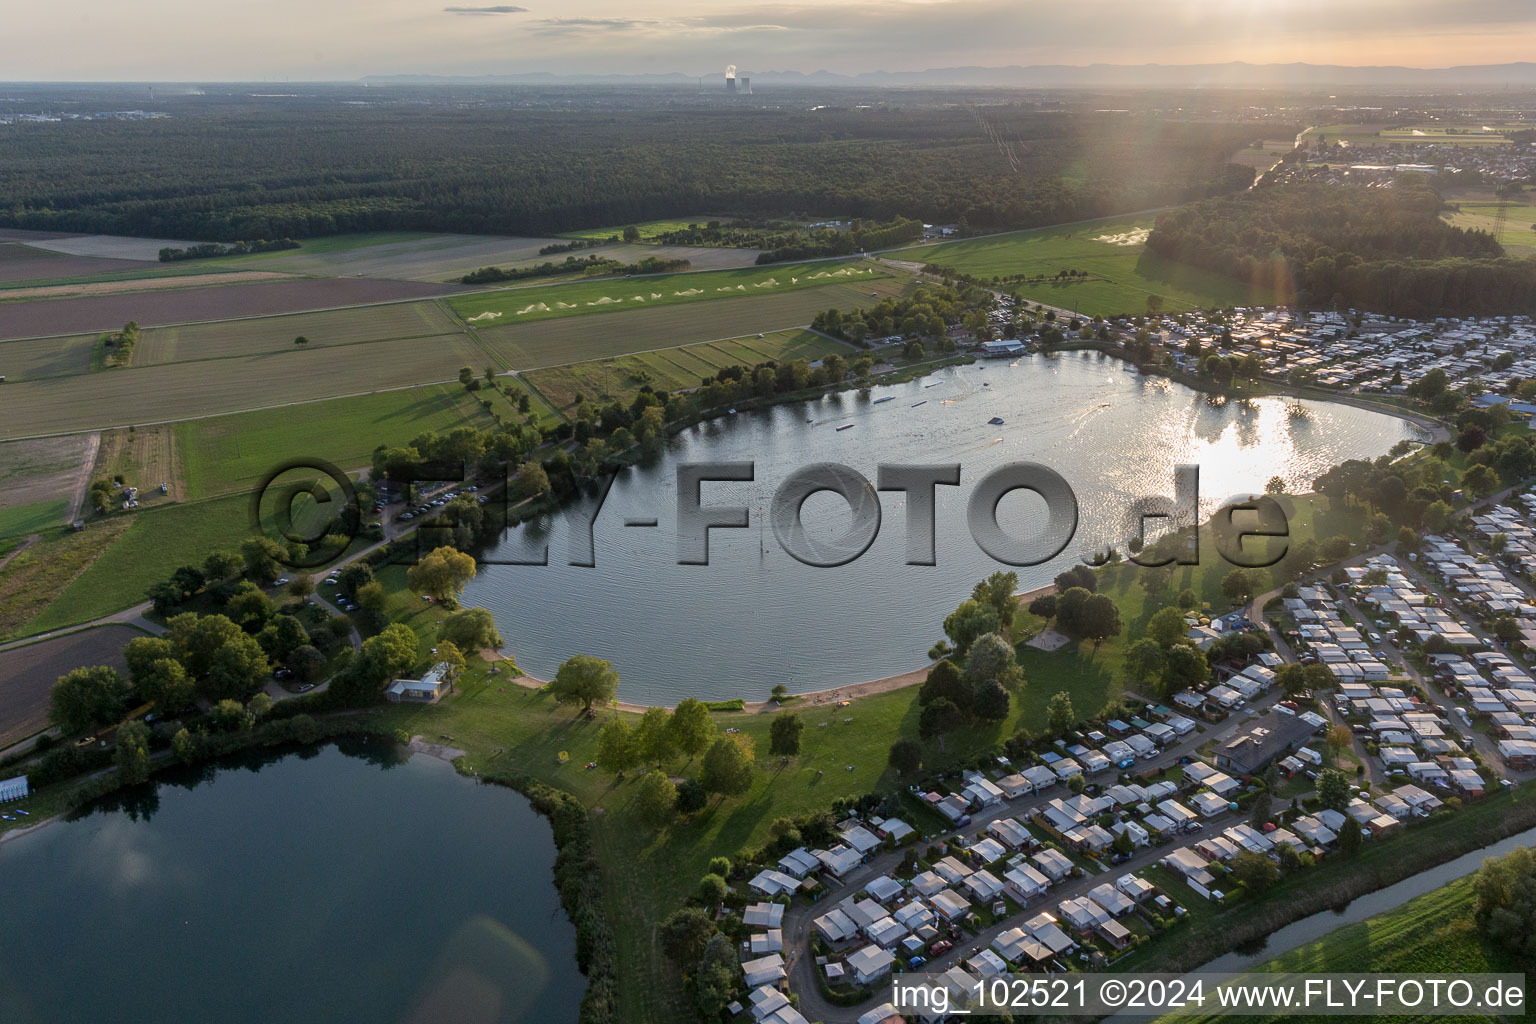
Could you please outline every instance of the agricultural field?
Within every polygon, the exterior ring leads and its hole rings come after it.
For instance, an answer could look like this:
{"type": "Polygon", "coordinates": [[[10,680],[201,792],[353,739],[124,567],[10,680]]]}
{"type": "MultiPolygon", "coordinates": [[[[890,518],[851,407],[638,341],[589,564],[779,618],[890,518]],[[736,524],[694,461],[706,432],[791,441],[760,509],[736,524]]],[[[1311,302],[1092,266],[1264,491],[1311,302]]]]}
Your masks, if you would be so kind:
{"type": "Polygon", "coordinates": [[[142,266],[137,261],[71,256],[65,254],[18,243],[0,243],[0,282],[10,283],[108,273],[116,271],[132,271],[142,266]]]}
{"type": "Polygon", "coordinates": [[[96,428],[183,420],[451,380],[465,364],[480,370],[488,360],[485,350],[462,333],[434,337],[315,348],[289,346],[287,351],[211,360],[124,368],[63,378],[5,384],[8,417],[0,428],[0,436],[28,436],[96,428]]]}
{"type": "Polygon", "coordinates": [[[145,330],[133,354],[133,366],[296,350],[295,338],[305,336],[308,350],[392,339],[441,337],[459,332],[459,328],[438,302],[424,301],[196,324],[145,330]]]}
{"type": "Polygon", "coordinates": [[[532,371],[524,375],[546,398],[568,416],[574,415],[576,393],[589,400],[629,402],[645,383],[662,390],[675,391],[697,387],[701,378],[712,377],[718,370],[733,364],[748,366],[771,359],[782,361],[803,358],[814,361],[834,352],[847,356],[856,354],[855,348],[807,330],[794,330],[744,338],[649,352],[532,371]]]}
{"type": "Polygon", "coordinates": [[[220,258],[210,262],[317,276],[360,277],[442,282],[453,281],[475,269],[492,265],[505,266],[565,257],[538,255],[539,248],[556,243],[559,239],[402,232],[380,232],[302,240],[298,249],[220,258]]]}
{"type": "MultiPolygon", "coordinates": [[[[0,443],[0,478],[5,484],[0,490],[0,537],[16,533],[15,523],[36,524],[41,503],[57,510],[57,516],[42,525],[57,526],[62,523],[65,507],[83,478],[84,464],[91,450],[91,438],[87,434],[0,443]],[[25,508],[34,510],[26,514],[16,511],[25,508]]],[[[22,533],[36,529],[38,525],[29,525],[22,533]]]]}
{"type": "Polygon", "coordinates": [[[28,380],[84,373],[92,370],[92,359],[98,335],[91,334],[68,337],[59,337],[0,342],[0,374],[5,376],[8,384],[28,380]]]}
{"type": "Polygon", "coordinates": [[[623,279],[595,279],[548,286],[498,290],[459,296],[448,302],[465,321],[480,328],[586,315],[613,310],[648,309],[788,292],[832,284],[875,282],[890,275],[887,270],[864,260],[775,265],[733,270],[656,275],[623,279]]]}
{"type": "Polygon", "coordinates": [[[68,234],[50,238],[40,237],[27,243],[38,248],[73,256],[133,260],[157,263],[160,249],[168,247],[185,248],[198,243],[185,241],[112,235],[82,235],[68,234]]]}
{"type": "Polygon", "coordinates": [[[138,499],[143,507],[185,499],[185,483],[182,463],[173,428],[171,424],[155,424],[129,429],[123,428],[103,430],[95,462],[89,479],[121,480],[124,485],[137,487],[140,493],[138,499]],[[159,490],[161,484],[167,484],[167,493],[163,496],[159,490]]]}
{"type": "Polygon", "coordinates": [[[234,268],[208,267],[191,268],[178,264],[153,264],[124,261],[130,269],[74,274],[64,276],[5,281],[0,280],[0,301],[25,301],[155,290],[168,287],[173,288],[203,286],[220,280],[225,283],[238,283],[243,276],[245,280],[266,280],[286,275],[264,274],[258,277],[234,268]]]}
{"type": "Polygon", "coordinates": [[[198,499],[250,486],[288,459],[322,458],[347,471],[367,465],[376,446],[403,444],[425,431],[445,431],[464,424],[483,429],[494,425],[490,414],[478,403],[484,392],[470,393],[456,383],[400,390],[182,422],[171,427],[183,467],[187,498],[198,499]]]}
{"type": "Polygon", "coordinates": [[[1148,296],[1162,295],[1166,311],[1275,302],[1268,288],[1245,284],[1153,256],[1144,245],[1155,218],[1149,214],[1076,223],[911,248],[890,254],[895,258],[939,265],[981,278],[1017,275],[1044,276],[1045,282],[1006,285],[1029,300],[1068,309],[1091,316],[1146,313],[1148,296]],[[1078,270],[1090,275],[1085,279],[1050,281],[1062,270],[1078,270]]]}
{"type": "Polygon", "coordinates": [[[805,326],[820,311],[834,307],[845,310],[874,305],[881,297],[901,295],[912,283],[906,277],[889,276],[853,284],[833,285],[769,295],[756,295],[698,305],[665,306],[477,329],[477,336],[507,364],[521,370],[560,365],[655,349],[674,348],[696,343],[805,326]]]}
{"type": "Polygon", "coordinates": [[[1432,142],[1460,146],[1504,145],[1510,142],[1503,132],[1531,127],[1527,122],[1488,121],[1484,122],[1430,122],[1413,124],[1361,123],[1343,123],[1309,128],[1304,134],[1309,141],[1322,137],[1325,141],[1372,145],[1396,142],[1432,142]]]}
{"type": "MultiPolygon", "coordinates": [[[[1529,202],[1530,194],[1526,193],[1525,202],[1512,202],[1507,205],[1504,228],[1497,232],[1497,239],[1511,255],[1536,255],[1536,207],[1529,202]]],[[[1454,226],[1494,233],[1497,226],[1497,214],[1500,204],[1497,200],[1464,199],[1452,201],[1460,209],[1441,213],[1441,219],[1454,226]]]]}
{"type": "Polygon", "coordinates": [[[105,625],[7,650],[0,659],[0,750],[44,729],[48,724],[51,686],[59,677],[76,668],[105,664],[127,674],[123,650],[129,640],[141,635],[140,631],[125,625],[105,625]]]}
{"type": "Polygon", "coordinates": [[[0,339],[41,337],[113,330],[132,319],[144,327],[269,315],[439,296],[459,290],[457,286],[392,280],[362,279],[287,278],[224,286],[213,285],[165,290],[81,296],[51,300],[0,302],[0,339]]]}

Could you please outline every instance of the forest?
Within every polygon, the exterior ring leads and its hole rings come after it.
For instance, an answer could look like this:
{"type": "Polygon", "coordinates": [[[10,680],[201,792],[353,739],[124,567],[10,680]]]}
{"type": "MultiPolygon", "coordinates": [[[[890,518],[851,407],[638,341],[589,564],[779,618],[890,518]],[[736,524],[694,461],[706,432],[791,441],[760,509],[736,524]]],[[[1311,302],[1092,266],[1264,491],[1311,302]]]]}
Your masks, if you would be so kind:
{"type": "Polygon", "coordinates": [[[716,211],[736,218],[835,217],[886,223],[904,218],[990,229],[1036,226],[1194,200],[1248,186],[1253,171],[1226,161],[1253,133],[1250,125],[1161,121],[1156,118],[1036,112],[1029,104],[990,106],[985,122],[940,106],[727,108],[716,105],[661,109],[635,102],[633,109],[508,109],[451,103],[452,94],[429,93],[418,103],[254,102],[235,96],[195,98],[168,105],[171,117],[133,121],[67,121],[19,128],[0,176],[0,226],[214,241],[259,238],[302,238],[361,231],[422,230],[534,236],[716,211]]]}
{"type": "Polygon", "coordinates": [[[1444,203],[1424,175],[1403,174],[1388,188],[1306,183],[1264,187],[1243,194],[1210,199],[1159,215],[1146,246],[1154,254],[1242,280],[1268,283],[1293,292],[1295,302],[1310,308],[1363,308],[1398,316],[1473,315],[1524,312],[1536,305],[1536,261],[1509,257],[1489,233],[1450,226],[1438,217],[1444,203]]]}

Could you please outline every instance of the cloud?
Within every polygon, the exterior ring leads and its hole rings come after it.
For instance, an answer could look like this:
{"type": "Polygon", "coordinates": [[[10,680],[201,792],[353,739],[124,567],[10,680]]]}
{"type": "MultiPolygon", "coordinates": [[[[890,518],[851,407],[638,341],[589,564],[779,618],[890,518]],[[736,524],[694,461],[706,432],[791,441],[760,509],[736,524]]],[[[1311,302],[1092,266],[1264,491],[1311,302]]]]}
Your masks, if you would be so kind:
{"type": "Polygon", "coordinates": [[[627,32],[654,27],[660,23],[652,20],[621,18],[595,18],[576,17],[572,18],[548,18],[537,21],[534,31],[546,35],[571,35],[593,33],[610,33],[627,32]]]}
{"type": "Polygon", "coordinates": [[[495,15],[521,13],[527,13],[527,8],[511,5],[495,5],[474,7],[464,6],[450,6],[443,9],[445,13],[457,15],[495,15]]]}

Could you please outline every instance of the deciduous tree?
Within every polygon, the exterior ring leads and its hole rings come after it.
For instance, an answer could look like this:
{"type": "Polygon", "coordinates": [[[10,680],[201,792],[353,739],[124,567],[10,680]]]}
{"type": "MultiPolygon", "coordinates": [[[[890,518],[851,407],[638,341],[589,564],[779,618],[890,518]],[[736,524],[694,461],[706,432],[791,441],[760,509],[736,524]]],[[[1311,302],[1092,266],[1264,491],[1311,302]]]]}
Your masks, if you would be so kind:
{"type": "Polygon", "coordinates": [[[1047,705],[1047,722],[1050,732],[1059,737],[1064,735],[1076,726],[1078,719],[1069,693],[1061,691],[1051,697],[1047,705]]]}
{"type": "Polygon", "coordinates": [[[51,692],[50,719],[69,733],[110,724],[122,715],[130,686],[116,670],[106,666],[75,668],[54,682],[51,692]]]}
{"type": "Polygon", "coordinates": [[[900,774],[904,775],[915,771],[920,767],[922,758],[922,748],[920,743],[910,738],[900,738],[892,743],[888,756],[888,764],[900,774]]]}
{"type": "Polygon", "coordinates": [[[751,738],[745,734],[739,733],[718,738],[705,753],[701,763],[699,781],[706,791],[724,796],[737,796],[746,792],[752,784],[754,755],[751,738]]]}
{"type": "Polygon", "coordinates": [[[775,716],[770,727],[770,753],[775,756],[790,757],[799,753],[804,723],[800,716],[790,711],[784,711],[775,716]]]}
{"type": "Polygon", "coordinates": [[[578,654],[571,657],[561,664],[550,687],[551,691],[560,704],[580,704],[584,711],[591,709],[594,703],[606,703],[612,700],[619,684],[619,675],[610,662],[590,655],[578,654]]]}
{"type": "Polygon", "coordinates": [[[476,574],[475,558],[468,554],[446,545],[435,549],[407,569],[407,585],[416,593],[428,595],[452,608],[457,607],[457,596],[476,574]]]}
{"type": "Polygon", "coordinates": [[[664,827],[672,822],[677,809],[678,797],[677,787],[660,771],[649,771],[640,779],[635,798],[635,809],[643,820],[655,827],[664,827]]]}
{"type": "Polygon", "coordinates": [[[690,697],[681,701],[673,711],[668,724],[674,746],[690,759],[698,756],[708,749],[716,734],[716,728],[707,707],[695,698],[690,697]]]}

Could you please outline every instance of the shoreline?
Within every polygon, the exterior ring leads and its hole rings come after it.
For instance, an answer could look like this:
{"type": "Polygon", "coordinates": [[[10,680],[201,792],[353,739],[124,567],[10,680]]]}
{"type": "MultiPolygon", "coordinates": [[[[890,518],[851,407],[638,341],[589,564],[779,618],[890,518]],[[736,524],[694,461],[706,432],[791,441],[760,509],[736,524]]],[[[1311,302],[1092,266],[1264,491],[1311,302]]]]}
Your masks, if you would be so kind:
{"type": "MultiPolygon", "coordinates": [[[[742,713],[755,714],[770,710],[789,709],[800,703],[818,706],[892,691],[923,683],[937,661],[929,660],[926,664],[907,671],[869,680],[787,695],[791,699],[782,704],[771,699],[764,701],[743,701],[742,713]]],[[[623,701],[613,701],[607,707],[623,712],[642,714],[653,706],[672,708],[676,705],[652,705],[623,701]]],[[[1055,592],[1057,586],[1053,583],[1016,594],[1016,598],[1024,607],[1032,600],[1055,592]]],[[[512,678],[508,681],[529,690],[542,690],[549,682],[524,674],[512,678]]]]}
{"type": "Polygon", "coordinates": [[[11,841],[33,833],[59,820],[64,812],[60,811],[48,817],[29,825],[0,832],[0,847],[11,841]]]}

